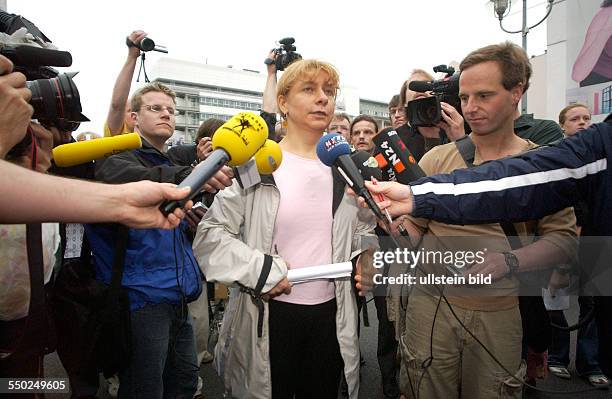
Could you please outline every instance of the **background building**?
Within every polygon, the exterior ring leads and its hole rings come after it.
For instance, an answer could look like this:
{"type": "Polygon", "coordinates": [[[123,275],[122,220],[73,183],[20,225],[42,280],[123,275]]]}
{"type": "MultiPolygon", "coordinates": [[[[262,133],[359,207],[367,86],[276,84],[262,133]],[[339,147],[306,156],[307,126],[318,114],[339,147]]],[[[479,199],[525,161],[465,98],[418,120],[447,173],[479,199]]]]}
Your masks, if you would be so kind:
{"type": "Polygon", "coordinates": [[[602,121],[608,113],[612,112],[612,76],[599,76],[599,79],[585,79],[585,66],[594,66],[598,58],[605,59],[605,53],[612,40],[612,25],[608,23],[600,23],[606,21],[603,15],[612,13],[612,3],[608,10],[602,10],[603,0],[557,0],[554,4],[551,14],[547,20],[547,50],[545,54],[531,59],[534,71],[531,86],[528,92],[529,113],[534,113],[535,117],[557,120],[560,110],[568,104],[578,102],[586,104],[593,114],[593,122],[602,121]],[[602,47],[599,54],[589,54],[602,47]]]}
{"type": "MultiPolygon", "coordinates": [[[[152,80],[161,82],[172,88],[177,93],[177,109],[179,113],[176,119],[176,132],[172,139],[172,143],[188,143],[193,141],[201,122],[212,117],[226,120],[240,111],[258,112],[262,105],[262,97],[266,79],[266,75],[257,71],[236,69],[230,66],[222,67],[168,58],[160,58],[158,62],[151,67],[150,75],[152,80]]],[[[336,105],[338,111],[345,112],[353,117],[363,113],[374,117],[381,127],[389,125],[387,103],[371,100],[360,99],[356,87],[342,86],[338,95],[336,105]]]]}

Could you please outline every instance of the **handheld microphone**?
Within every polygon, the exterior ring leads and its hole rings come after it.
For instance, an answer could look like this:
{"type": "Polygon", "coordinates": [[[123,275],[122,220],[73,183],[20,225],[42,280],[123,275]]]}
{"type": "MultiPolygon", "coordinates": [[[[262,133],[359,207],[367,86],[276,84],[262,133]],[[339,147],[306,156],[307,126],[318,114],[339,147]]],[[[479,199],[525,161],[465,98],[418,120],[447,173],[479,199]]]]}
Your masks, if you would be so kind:
{"type": "Polygon", "coordinates": [[[55,147],[52,151],[55,164],[59,167],[69,167],[89,162],[101,158],[106,157],[128,150],[137,149],[142,147],[142,143],[140,137],[137,133],[131,133],[122,135],[66,144],[55,147]]]}
{"type": "Polygon", "coordinates": [[[380,168],[384,168],[389,167],[395,175],[395,180],[402,184],[407,184],[427,175],[424,172],[419,166],[416,160],[405,144],[400,138],[396,131],[392,130],[387,132],[382,132],[373,137],[373,142],[379,152],[375,157],[380,168]]]}
{"type": "MultiPolygon", "coordinates": [[[[377,180],[382,180],[382,172],[375,158],[371,156],[368,152],[362,151],[357,151],[351,154],[351,158],[359,170],[361,175],[365,180],[369,180],[373,182],[373,183],[377,180]]],[[[399,224],[398,229],[401,235],[406,236],[410,236],[406,230],[403,225],[399,224]]]]}
{"type": "Polygon", "coordinates": [[[278,143],[272,140],[267,139],[261,148],[257,152],[254,156],[255,161],[257,166],[258,172],[263,175],[268,175],[273,173],[280,165],[282,161],[282,152],[280,147],[278,143]]]}
{"type": "Polygon", "coordinates": [[[0,54],[8,58],[16,65],[22,67],[35,68],[43,65],[47,66],[68,67],[72,65],[72,57],[69,52],[43,48],[27,45],[22,45],[18,46],[5,46],[0,49],[0,54]]]}
{"type": "Polygon", "coordinates": [[[387,221],[382,212],[373,199],[371,194],[365,187],[364,180],[355,164],[349,155],[351,152],[350,146],[342,135],[335,133],[330,133],[325,135],[320,139],[316,149],[317,155],[322,163],[330,167],[335,167],[343,179],[353,191],[364,199],[377,218],[384,221],[387,221]]]}
{"type": "Polygon", "coordinates": [[[213,152],[202,162],[180,183],[179,188],[190,187],[190,193],[185,199],[178,201],[166,201],[160,206],[160,210],[166,215],[173,211],[198,194],[207,181],[225,165],[236,166],[246,163],[262,146],[266,141],[268,134],[266,122],[258,115],[248,112],[241,112],[229,119],[213,134],[212,142],[213,152]]]}
{"type": "Polygon", "coordinates": [[[372,180],[372,178],[378,180],[382,180],[382,172],[378,165],[378,162],[366,151],[360,150],[353,152],[350,156],[353,161],[357,167],[360,173],[364,180],[372,180]]]}

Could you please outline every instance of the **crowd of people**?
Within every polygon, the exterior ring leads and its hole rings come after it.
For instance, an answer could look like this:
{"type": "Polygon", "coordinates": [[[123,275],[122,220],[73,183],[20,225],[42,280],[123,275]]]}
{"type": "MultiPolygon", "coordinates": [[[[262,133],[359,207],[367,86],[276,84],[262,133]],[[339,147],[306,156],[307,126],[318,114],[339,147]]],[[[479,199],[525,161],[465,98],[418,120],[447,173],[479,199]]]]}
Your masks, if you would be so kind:
{"type": "MultiPolygon", "coordinates": [[[[56,350],[69,378],[72,398],[94,398],[99,390],[99,373],[104,373],[110,394],[122,398],[202,398],[204,384],[199,373],[202,362],[213,362],[229,398],[358,398],[360,382],[359,316],[364,306],[363,296],[373,293],[378,321],[377,355],[384,398],[519,398],[549,372],[558,378],[569,378],[569,328],[563,312],[569,305],[570,276],[580,276],[580,319],[576,355],[576,372],[595,388],[607,388],[612,365],[612,332],[605,243],[588,241],[589,236],[610,236],[610,178],[607,170],[612,136],[610,123],[591,125],[591,112],[586,104],[571,104],[560,111],[558,123],[519,113],[518,105],[528,89],[532,71],[528,57],[521,48],[509,42],[482,47],[471,52],[460,63],[458,107],[441,101],[439,122],[431,126],[412,126],[406,106],[433,93],[412,91],[410,82],[435,80],[426,70],[414,69],[389,101],[389,125],[385,131],[371,115],[349,115],[335,111],[340,75],[334,66],[322,60],[300,59],[290,64],[278,79],[275,62],[268,62],[261,114],[282,152],[282,164],[252,188],[233,183],[235,171],[224,166],[208,181],[194,200],[202,205],[191,209],[192,201],[166,216],[157,209],[161,201],[183,199],[189,191],[175,188],[213,152],[212,137],[225,121],[210,118],[201,124],[194,143],[166,148],[176,128],[176,94],[161,82],[150,83],[129,94],[140,49],[132,46],[115,82],[103,133],[105,137],[137,132],[143,146],[68,169],[53,164],[52,148],[75,140],[95,140],[96,132],[72,138],[72,131],[33,121],[24,75],[12,71],[12,63],[0,55],[0,137],[2,177],[15,188],[3,196],[0,251],[8,261],[0,273],[0,377],[44,378],[43,356],[56,350]],[[376,156],[375,135],[394,130],[427,177],[406,185],[395,182],[365,183],[394,221],[389,225],[377,220],[361,199],[351,194],[337,169],[325,166],[317,155],[317,145],[324,133],[337,133],[356,150],[376,156]],[[372,252],[391,250],[399,241],[404,248],[452,253],[487,249],[482,261],[468,266],[421,263],[410,272],[417,278],[432,275],[490,276],[491,283],[472,286],[421,284],[410,287],[372,282],[372,252]],[[288,270],[352,261],[352,276],[290,284],[288,270]],[[210,291],[215,283],[231,287],[216,347],[208,347],[210,291]],[[26,135],[32,139],[20,152],[14,150],[26,135]],[[536,292],[526,290],[536,275],[536,292]]],[[[399,262],[387,262],[380,272],[393,277],[399,262]]],[[[127,40],[138,44],[147,33],[134,30],[127,40]]]]}

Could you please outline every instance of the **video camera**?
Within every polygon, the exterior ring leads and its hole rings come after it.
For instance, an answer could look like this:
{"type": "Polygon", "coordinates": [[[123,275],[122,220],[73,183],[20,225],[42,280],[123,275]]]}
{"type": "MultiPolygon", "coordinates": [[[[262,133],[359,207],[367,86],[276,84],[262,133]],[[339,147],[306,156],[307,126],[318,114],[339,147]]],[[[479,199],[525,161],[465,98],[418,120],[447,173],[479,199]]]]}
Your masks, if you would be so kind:
{"type": "MultiPolygon", "coordinates": [[[[8,58],[13,62],[15,71],[23,73],[28,80],[26,84],[32,93],[30,103],[34,109],[33,119],[37,119],[45,127],[55,126],[62,131],[75,131],[83,121],[90,121],[83,114],[78,90],[72,78],[76,73],[59,74],[52,66],[65,67],[72,65],[72,57],[69,52],[57,50],[46,36],[31,22],[21,16],[0,11],[0,54],[8,58]]],[[[21,154],[31,143],[31,135],[26,135],[24,139],[9,151],[9,155],[21,154]]]]}
{"type": "Polygon", "coordinates": [[[433,68],[434,72],[442,72],[447,74],[443,79],[428,82],[426,81],[412,81],[408,86],[410,90],[423,93],[432,92],[433,96],[410,101],[406,106],[406,114],[411,126],[417,127],[420,126],[434,126],[441,121],[441,107],[440,102],[445,102],[456,108],[461,114],[460,101],[458,97],[459,89],[459,73],[455,74],[455,69],[444,65],[439,65],[433,68]]]}
{"type": "Polygon", "coordinates": [[[276,59],[275,63],[277,71],[282,71],[293,62],[303,58],[300,54],[296,52],[295,39],[291,37],[287,37],[282,39],[279,41],[280,47],[275,49],[276,59]]]}

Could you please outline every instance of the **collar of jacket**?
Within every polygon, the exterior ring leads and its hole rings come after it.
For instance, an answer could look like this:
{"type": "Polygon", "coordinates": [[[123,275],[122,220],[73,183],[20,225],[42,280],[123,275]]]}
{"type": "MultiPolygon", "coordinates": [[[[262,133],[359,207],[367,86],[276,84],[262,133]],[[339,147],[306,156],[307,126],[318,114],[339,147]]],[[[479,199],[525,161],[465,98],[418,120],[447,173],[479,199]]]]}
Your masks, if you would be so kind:
{"type": "MultiPolygon", "coordinates": [[[[340,204],[345,193],[345,188],[346,184],[336,169],[332,166],[333,188],[332,215],[333,216],[340,204]]],[[[261,183],[276,186],[272,173],[268,175],[261,175],[261,183]]]]}
{"type": "Polygon", "coordinates": [[[533,114],[521,114],[514,122],[514,128],[516,129],[520,129],[532,127],[535,123],[535,122],[533,114]]]}
{"type": "Polygon", "coordinates": [[[143,150],[146,152],[152,152],[156,153],[165,157],[167,157],[166,153],[160,151],[149,143],[143,136],[140,136],[142,144],[141,150],[143,150]]]}

